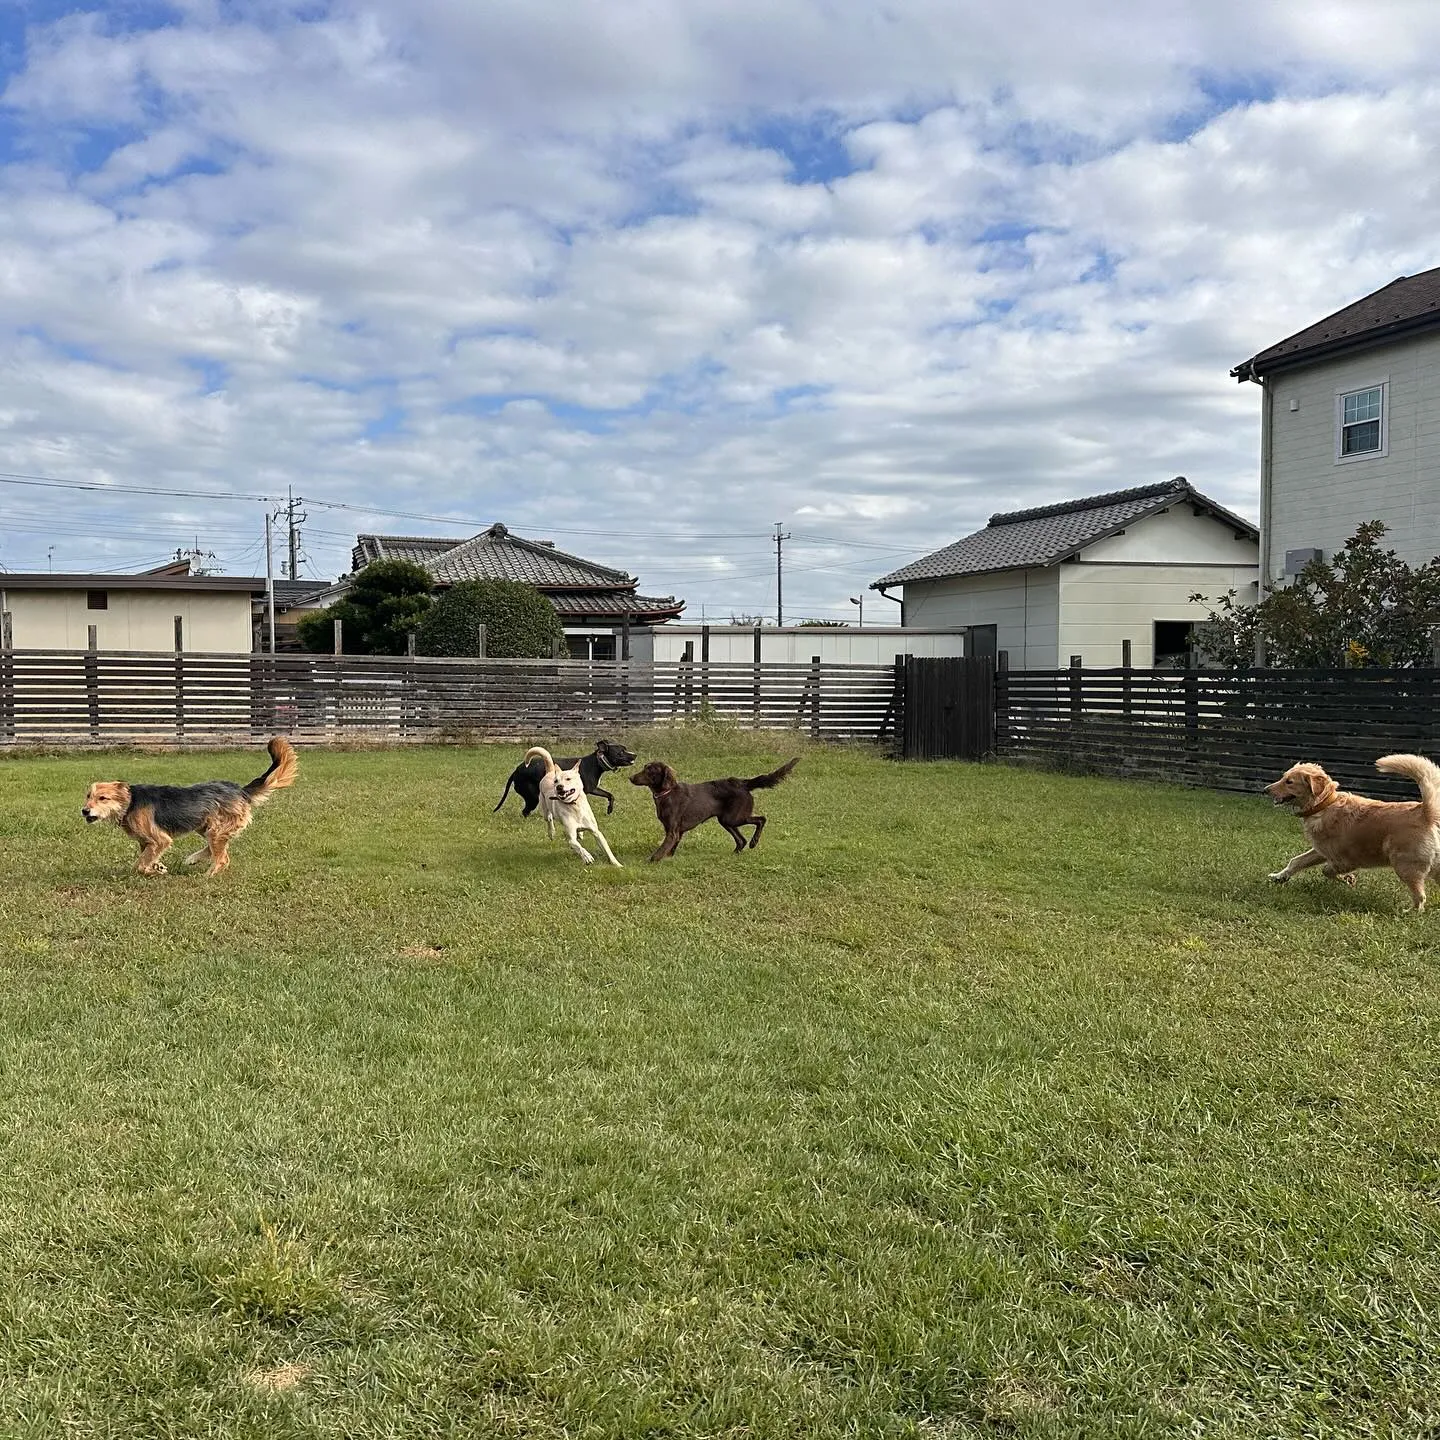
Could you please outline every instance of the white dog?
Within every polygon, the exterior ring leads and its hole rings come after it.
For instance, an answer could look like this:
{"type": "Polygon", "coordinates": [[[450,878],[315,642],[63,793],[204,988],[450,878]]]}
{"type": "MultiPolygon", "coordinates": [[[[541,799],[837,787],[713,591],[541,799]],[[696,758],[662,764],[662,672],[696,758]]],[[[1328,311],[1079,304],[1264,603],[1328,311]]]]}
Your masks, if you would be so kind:
{"type": "Polygon", "coordinates": [[[588,866],[595,859],[579,842],[579,835],[586,831],[594,835],[609,862],[618,867],[622,864],[615,857],[597,824],[585,793],[578,766],[569,770],[560,769],[548,751],[540,747],[533,747],[526,752],[525,761],[538,757],[545,763],[546,772],[540,783],[540,808],[551,840],[555,835],[555,826],[558,820],[570,847],[588,866]]]}

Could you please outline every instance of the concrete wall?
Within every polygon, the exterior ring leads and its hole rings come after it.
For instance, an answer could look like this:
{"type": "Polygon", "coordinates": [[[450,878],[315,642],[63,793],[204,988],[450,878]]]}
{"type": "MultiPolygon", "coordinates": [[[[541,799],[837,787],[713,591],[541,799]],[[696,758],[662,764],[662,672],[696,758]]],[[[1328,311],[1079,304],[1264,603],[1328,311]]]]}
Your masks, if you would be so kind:
{"type": "Polygon", "coordinates": [[[1315,546],[1331,557],[1365,520],[1380,519],[1389,529],[1384,542],[1410,564],[1424,563],[1440,553],[1440,335],[1431,335],[1383,346],[1359,356],[1307,366],[1295,372],[1278,374],[1267,381],[1270,435],[1262,438],[1262,462],[1267,439],[1269,451],[1269,496],[1265,571],[1272,580],[1282,574],[1285,551],[1315,546]],[[1386,445],[1384,453],[1336,460],[1336,396],[1376,384],[1386,384],[1386,445]]]}
{"type": "Polygon", "coordinates": [[[6,603],[12,616],[13,643],[16,648],[45,649],[85,649],[88,643],[88,626],[95,625],[100,650],[171,651],[174,647],[174,616],[184,618],[184,646],[187,651],[222,653],[248,653],[252,650],[251,597],[244,591],[209,591],[108,589],[108,609],[89,610],[86,590],[7,590],[6,603]]]}
{"type": "Polygon", "coordinates": [[[1058,662],[1058,572],[1054,568],[1025,570],[913,583],[904,586],[904,615],[907,628],[932,628],[994,624],[997,628],[997,648],[1008,652],[1011,668],[1053,668],[1058,662]]]}
{"type": "MultiPolygon", "coordinates": [[[[1152,664],[1155,621],[1194,621],[1203,619],[1213,605],[1189,602],[1190,595],[1200,593],[1214,601],[1231,588],[1237,590],[1240,602],[1255,603],[1257,569],[1255,563],[1230,566],[1192,565],[1097,564],[1080,561],[1059,566],[1059,665],[1067,664],[1071,655],[1080,654],[1086,666],[1119,666],[1123,660],[1123,640],[1132,640],[1131,664],[1141,668],[1152,664]]],[[[1253,540],[1248,547],[1252,557],[1256,548],[1253,540]]]]}
{"type": "MultiPolygon", "coordinates": [[[[898,653],[921,656],[958,656],[964,653],[964,635],[954,631],[927,631],[868,625],[862,628],[769,627],[761,629],[762,663],[807,663],[818,654],[824,663],[890,664],[898,653]]],[[[692,643],[695,660],[702,655],[702,626],[666,625],[648,630],[631,630],[631,656],[638,661],[672,662],[683,658],[686,642],[692,643]]],[[[709,654],[714,663],[753,663],[755,630],[749,627],[711,626],[709,654]]]]}

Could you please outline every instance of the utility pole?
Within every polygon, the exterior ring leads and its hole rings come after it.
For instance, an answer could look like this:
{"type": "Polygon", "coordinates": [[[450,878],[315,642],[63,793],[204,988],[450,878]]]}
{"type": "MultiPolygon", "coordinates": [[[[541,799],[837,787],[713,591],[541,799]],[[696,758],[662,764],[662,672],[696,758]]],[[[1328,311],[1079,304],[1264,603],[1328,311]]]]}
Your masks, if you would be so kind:
{"type": "Polygon", "coordinates": [[[792,537],[787,533],[783,533],[781,522],[776,522],[774,541],[776,549],[776,569],[777,627],[783,627],[783,542],[792,537]]]}
{"type": "Polygon", "coordinates": [[[285,508],[288,530],[288,579],[293,580],[299,579],[298,570],[300,562],[300,525],[309,517],[299,510],[300,503],[294,498],[293,486],[288,488],[288,502],[285,508]]]}
{"type": "Polygon", "coordinates": [[[267,511],[265,518],[266,584],[268,637],[268,650],[271,655],[275,655],[275,602],[272,521],[271,514],[267,511]]]}

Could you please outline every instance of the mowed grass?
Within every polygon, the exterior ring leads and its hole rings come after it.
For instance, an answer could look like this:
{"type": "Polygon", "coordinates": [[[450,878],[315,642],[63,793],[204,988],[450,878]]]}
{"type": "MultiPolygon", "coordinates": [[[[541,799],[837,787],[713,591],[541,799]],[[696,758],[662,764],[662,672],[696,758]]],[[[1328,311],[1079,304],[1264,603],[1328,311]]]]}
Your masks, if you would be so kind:
{"type": "MultiPolygon", "coordinates": [[[[649,796],[616,776],[617,814],[601,823],[627,868],[583,867],[516,805],[490,815],[519,746],[375,753],[303,752],[301,782],[262,810],[224,878],[135,876],[132,846],[113,827],[84,828],[77,807],[90,779],[250,778],[262,755],[99,756],[0,760],[0,1435],[193,1437],[1421,1436],[1440,1423],[1440,1162],[1436,1079],[1440,917],[1410,917],[1394,877],[1373,872],[1353,892],[1309,876],[1276,890],[1263,877],[1299,848],[1298,826],[1255,798],[953,764],[897,765],[858,750],[808,748],[791,782],[760,799],[771,820],[759,850],[737,857],[712,823],[660,867],[643,863],[659,837],[649,796]]],[[[691,778],[765,770],[794,751],[786,740],[685,733],[634,739],[691,778]]]]}

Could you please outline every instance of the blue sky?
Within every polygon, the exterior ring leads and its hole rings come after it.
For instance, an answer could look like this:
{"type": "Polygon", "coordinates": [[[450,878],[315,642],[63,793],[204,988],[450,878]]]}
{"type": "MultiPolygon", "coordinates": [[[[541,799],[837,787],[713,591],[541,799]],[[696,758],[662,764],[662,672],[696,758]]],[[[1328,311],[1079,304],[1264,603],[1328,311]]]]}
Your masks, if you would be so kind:
{"type": "Polygon", "coordinates": [[[621,0],[596,8],[555,0],[70,5],[28,0],[0,11],[0,472],[177,489],[187,497],[85,496],[0,483],[0,565],[109,570],[156,562],[198,538],[233,574],[260,569],[264,504],[223,494],[304,494],[310,573],[341,573],[356,529],[458,533],[496,521],[638,573],[647,592],[680,594],[709,617],[771,609],[768,533],[778,520],[794,535],[786,608],[839,619],[868,579],[980,525],[992,511],[1185,475],[1226,504],[1254,513],[1259,396],[1227,375],[1246,356],[1392,278],[1434,265],[1440,95],[1423,62],[1440,40],[1429,6],[1364,4],[1367,45],[1353,44],[1358,3],[1156,5],[1020,0],[1004,8],[944,0],[838,7],[820,0],[621,0]]]}

